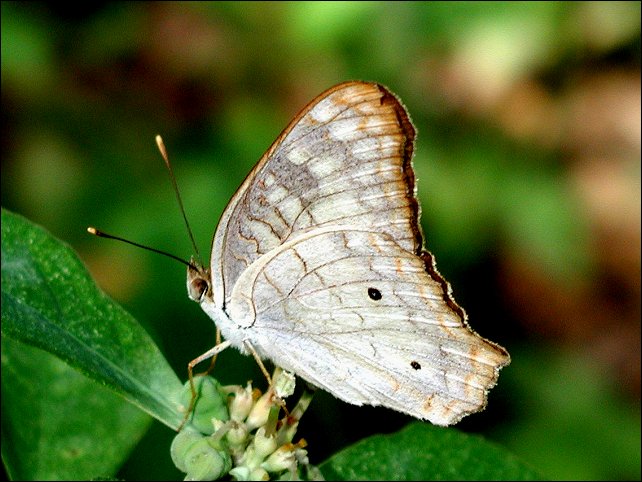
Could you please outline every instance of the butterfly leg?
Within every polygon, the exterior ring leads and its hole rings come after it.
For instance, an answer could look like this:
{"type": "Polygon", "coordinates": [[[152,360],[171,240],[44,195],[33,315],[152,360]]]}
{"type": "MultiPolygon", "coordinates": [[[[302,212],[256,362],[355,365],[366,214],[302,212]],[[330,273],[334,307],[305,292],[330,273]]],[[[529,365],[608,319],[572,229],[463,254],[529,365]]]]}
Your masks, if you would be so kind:
{"type": "Polygon", "coordinates": [[[266,378],[268,382],[269,386],[272,386],[272,379],[255,349],[249,340],[244,340],[243,343],[254,358],[259,367],[266,378]]]}
{"type": "MultiPolygon", "coordinates": [[[[275,388],[273,382],[274,378],[270,376],[261,359],[253,346],[249,340],[244,340],[243,342],[247,349],[251,353],[262,372],[268,382],[269,390],[273,392],[276,397],[277,402],[285,412],[287,417],[291,416],[285,404],[285,401],[276,393],[275,388]]],[[[274,376],[278,378],[282,370],[281,368],[277,367],[275,369],[274,376]]]]}
{"type": "Polygon", "coordinates": [[[218,344],[220,337],[219,331],[217,329],[217,343],[214,347],[188,363],[188,375],[192,397],[188,409],[182,422],[178,429],[179,433],[181,431],[188,419],[194,408],[197,395],[194,379],[193,368],[201,362],[210,358],[214,358],[225,349],[229,347],[231,343],[227,341],[218,344]]]}
{"type": "MultiPolygon", "coordinates": [[[[218,354],[218,353],[211,357],[211,361],[210,365],[206,371],[200,374],[203,375],[208,375],[213,371],[214,367],[218,354]]],[[[217,326],[216,330],[215,347],[222,343],[221,335],[221,331],[217,326]]]]}

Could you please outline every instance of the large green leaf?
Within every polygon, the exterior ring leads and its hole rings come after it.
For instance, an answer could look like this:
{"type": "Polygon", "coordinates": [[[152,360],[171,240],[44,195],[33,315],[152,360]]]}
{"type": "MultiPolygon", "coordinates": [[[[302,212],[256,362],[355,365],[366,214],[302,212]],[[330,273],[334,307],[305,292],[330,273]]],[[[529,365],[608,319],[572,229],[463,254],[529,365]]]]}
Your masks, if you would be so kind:
{"type": "MultiPolygon", "coordinates": [[[[120,398],[105,396],[104,389],[95,383],[70,376],[56,358],[110,389],[172,428],[178,427],[182,419],[175,396],[181,389],[181,383],[147,333],[130,315],[98,289],[82,263],[70,248],[24,218],[2,209],[2,286],[1,297],[3,352],[3,375],[12,372],[17,375],[2,381],[3,409],[3,457],[8,467],[29,468],[25,461],[7,460],[9,456],[21,457],[20,447],[31,446],[45,452],[53,448],[46,444],[59,435],[46,430],[53,422],[36,417],[56,417],[64,422],[66,408],[78,402],[83,417],[92,415],[98,427],[107,423],[114,436],[101,439],[101,443],[107,445],[121,441],[128,425],[140,427],[142,422],[130,412],[118,422],[113,418],[124,413],[120,398]],[[25,367],[24,353],[29,353],[38,360],[38,369],[25,367]],[[49,395],[60,402],[44,410],[40,398],[49,395]],[[5,440],[12,435],[23,438],[22,442],[14,446],[16,439],[5,440]],[[40,350],[50,353],[55,357],[39,356],[40,350]],[[31,424],[31,430],[23,430],[22,423],[31,424]],[[5,357],[5,345],[10,356],[5,357]]],[[[72,425],[79,430],[78,438],[85,429],[97,436],[102,431],[85,420],[72,425]]],[[[130,438],[122,448],[121,452],[127,452],[132,443],[130,438]]],[[[46,468],[29,474],[51,475],[46,468]]],[[[20,470],[15,476],[29,476],[20,470]]],[[[110,474],[94,472],[93,476],[110,474]]]]}
{"type": "Polygon", "coordinates": [[[487,441],[479,436],[464,434],[453,428],[441,428],[426,423],[414,422],[395,434],[373,436],[358,442],[331,457],[319,467],[328,480],[533,480],[542,479],[540,475],[509,452],[487,441]]]}
{"type": "Polygon", "coordinates": [[[9,477],[14,480],[82,480],[113,477],[146,432],[151,421],[149,416],[111,391],[89,379],[54,356],[3,336],[2,341],[2,457],[9,477]]]}

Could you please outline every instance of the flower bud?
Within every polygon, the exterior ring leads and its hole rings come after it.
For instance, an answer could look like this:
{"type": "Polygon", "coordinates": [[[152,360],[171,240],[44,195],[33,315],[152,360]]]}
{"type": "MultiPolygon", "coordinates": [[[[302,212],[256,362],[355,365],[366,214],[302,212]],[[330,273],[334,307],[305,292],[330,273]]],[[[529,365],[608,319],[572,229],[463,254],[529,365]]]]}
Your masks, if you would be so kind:
{"type": "Polygon", "coordinates": [[[245,424],[241,423],[235,422],[230,429],[226,435],[227,441],[231,448],[238,448],[243,446],[247,440],[249,432],[245,424]]]}
{"type": "Polygon", "coordinates": [[[276,371],[273,380],[273,389],[276,396],[282,399],[286,398],[290,396],[294,393],[296,382],[295,376],[290,372],[282,370],[276,371]]]}
{"type": "Polygon", "coordinates": [[[185,466],[187,470],[186,480],[215,480],[228,473],[232,466],[232,461],[230,455],[224,450],[218,450],[210,445],[208,438],[204,439],[194,444],[188,452],[185,459],[185,466]]]}
{"type": "MultiPolygon", "coordinates": [[[[189,421],[192,426],[202,433],[210,435],[213,431],[212,418],[225,421],[229,419],[226,401],[221,393],[219,382],[213,378],[208,376],[198,376],[194,378],[194,383],[197,394],[189,421]]],[[[184,387],[181,396],[181,401],[185,407],[190,405],[192,398],[192,394],[189,382],[184,387]]]]}
{"type": "Polygon", "coordinates": [[[204,438],[202,434],[190,427],[186,427],[175,436],[171,444],[170,451],[172,460],[178,469],[183,472],[188,472],[184,462],[187,454],[193,445],[204,438]]]}
{"type": "Polygon", "coordinates": [[[252,389],[249,382],[245,389],[238,386],[233,387],[233,389],[230,394],[231,399],[229,402],[229,411],[231,419],[241,422],[247,417],[251,410],[253,405],[252,389]]]}
{"type": "Polygon", "coordinates": [[[296,461],[294,451],[295,446],[291,444],[285,444],[279,448],[267,458],[267,460],[260,466],[269,472],[280,472],[287,469],[296,467],[296,461]]]}
{"type": "Polygon", "coordinates": [[[191,427],[187,427],[178,434],[174,439],[172,443],[170,452],[174,463],[178,469],[186,473],[186,480],[212,480],[217,479],[226,474],[230,469],[232,465],[232,461],[230,456],[223,447],[212,442],[210,437],[203,436],[191,427]]]}
{"type": "Polygon", "coordinates": [[[260,465],[262,458],[256,456],[256,452],[255,448],[253,444],[249,444],[245,449],[240,457],[237,461],[237,466],[243,466],[248,467],[250,470],[260,465]]]}
{"type": "Polygon", "coordinates": [[[271,407],[273,394],[269,391],[268,391],[259,398],[255,403],[246,420],[246,424],[249,430],[252,430],[263,425],[267,422],[271,407]]]}
{"type": "Polygon", "coordinates": [[[266,481],[270,480],[270,478],[268,472],[264,469],[260,467],[259,467],[252,470],[249,475],[249,480],[256,481],[266,481]]]}
{"type": "Polygon", "coordinates": [[[277,444],[275,435],[270,436],[266,436],[264,427],[260,427],[257,431],[254,437],[254,444],[257,456],[261,457],[262,459],[266,457],[272,453],[277,449],[277,444]]]}
{"type": "Polygon", "coordinates": [[[250,472],[251,472],[249,468],[244,466],[237,466],[229,471],[229,475],[233,477],[234,480],[241,481],[247,481],[251,480],[250,477],[250,472]]]}

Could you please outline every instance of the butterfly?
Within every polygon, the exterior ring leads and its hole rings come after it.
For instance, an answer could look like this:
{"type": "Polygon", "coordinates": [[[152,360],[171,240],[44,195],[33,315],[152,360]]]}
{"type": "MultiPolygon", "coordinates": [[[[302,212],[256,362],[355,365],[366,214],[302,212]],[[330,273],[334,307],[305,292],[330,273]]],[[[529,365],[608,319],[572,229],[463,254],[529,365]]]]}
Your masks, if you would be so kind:
{"type": "Polygon", "coordinates": [[[214,236],[209,267],[191,263],[187,277],[188,294],[213,320],[226,340],[194,361],[201,361],[229,346],[273,363],[350,404],[384,406],[439,425],[449,425],[485,407],[489,390],[496,384],[500,369],[511,362],[506,349],[479,336],[468,326],[465,311],[454,302],[449,285],[437,271],[432,255],[424,249],[412,159],[416,132],[405,107],[393,93],[378,83],[352,81],[336,85],[312,100],[290,123],[254,167],[224,210],[214,236]]]}

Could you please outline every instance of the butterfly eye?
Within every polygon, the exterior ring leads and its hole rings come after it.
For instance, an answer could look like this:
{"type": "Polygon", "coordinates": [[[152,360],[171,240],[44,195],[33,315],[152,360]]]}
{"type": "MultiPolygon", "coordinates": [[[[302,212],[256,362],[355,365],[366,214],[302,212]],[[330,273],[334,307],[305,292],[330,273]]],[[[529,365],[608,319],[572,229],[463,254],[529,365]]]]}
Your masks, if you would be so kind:
{"type": "Polygon", "coordinates": [[[198,278],[191,280],[188,286],[188,294],[190,298],[194,301],[201,302],[204,297],[207,293],[209,288],[207,281],[201,278],[198,278]]]}
{"type": "Polygon", "coordinates": [[[421,369],[421,365],[416,361],[411,361],[410,365],[411,365],[412,368],[416,370],[420,370],[421,369]]]}
{"type": "Polygon", "coordinates": [[[378,289],[374,288],[368,288],[368,295],[372,300],[377,301],[381,299],[382,298],[382,294],[381,293],[378,289]]]}

